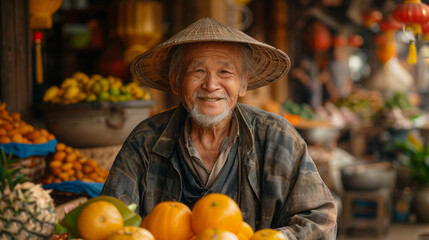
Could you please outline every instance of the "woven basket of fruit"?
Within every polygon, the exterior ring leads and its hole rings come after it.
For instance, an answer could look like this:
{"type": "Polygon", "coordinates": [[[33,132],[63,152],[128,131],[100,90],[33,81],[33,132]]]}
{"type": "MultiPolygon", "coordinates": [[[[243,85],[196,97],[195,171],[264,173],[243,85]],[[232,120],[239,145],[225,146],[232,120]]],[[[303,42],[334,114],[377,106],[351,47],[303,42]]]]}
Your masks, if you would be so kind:
{"type": "Polygon", "coordinates": [[[45,174],[46,166],[45,156],[33,156],[23,159],[19,159],[18,161],[14,163],[9,166],[11,169],[21,169],[20,172],[26,176],[30,181],[35,182],[39,181],[43,178],[45,174]]]}
{"type": "Polygon", "coordinates": [[[79,148],[79,151],[84,155],[95,160],[102,167],[107,170],[109,170],[114,161],[122,146],[123,145],[113,145],[111,146],[100,147],[88,148],[79,148]]]}

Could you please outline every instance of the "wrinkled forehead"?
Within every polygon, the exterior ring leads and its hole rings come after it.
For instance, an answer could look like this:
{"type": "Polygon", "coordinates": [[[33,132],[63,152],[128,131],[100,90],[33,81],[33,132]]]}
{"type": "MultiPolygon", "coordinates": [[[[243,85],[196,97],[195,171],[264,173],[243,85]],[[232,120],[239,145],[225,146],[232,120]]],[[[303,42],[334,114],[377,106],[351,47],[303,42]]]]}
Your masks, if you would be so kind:
{"type": "Polygon", "coordinates": [[[199,58],[204,57],[216,56],[222,58],[228,59],[233,62],[241,63],[241,58],[240,45],[237,43],[233,43],[211,42],[201,42],[197,43],[191,43],[187,44],[184,48],[185,59],[186,63],[191,63],[188,61],[192,60],[192,61],[199,58]]]}

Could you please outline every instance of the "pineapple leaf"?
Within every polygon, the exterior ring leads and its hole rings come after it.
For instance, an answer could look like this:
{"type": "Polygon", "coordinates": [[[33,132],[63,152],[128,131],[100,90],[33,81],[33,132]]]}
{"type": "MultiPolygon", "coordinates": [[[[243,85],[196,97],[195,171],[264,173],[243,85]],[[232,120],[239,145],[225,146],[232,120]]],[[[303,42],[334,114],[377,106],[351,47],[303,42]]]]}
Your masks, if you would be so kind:
{"type": "Polygon", "coordinates": [[[18,159],[14,159],[12,155],[12,151],[11,150],[7,156],[6,155],[4,149],[3,145],[1,149],[0,170],[0,183],[1,181],[0,190],[2,193],[8,185],[10,190],[13,190],[16,185],[16,184],[24,182],[29,180],[26,179],[24,174],[19,174],[19,173],[21,169],[20,168],[8,169],[8,165],[16,162],[20,160],[18,159]]]}

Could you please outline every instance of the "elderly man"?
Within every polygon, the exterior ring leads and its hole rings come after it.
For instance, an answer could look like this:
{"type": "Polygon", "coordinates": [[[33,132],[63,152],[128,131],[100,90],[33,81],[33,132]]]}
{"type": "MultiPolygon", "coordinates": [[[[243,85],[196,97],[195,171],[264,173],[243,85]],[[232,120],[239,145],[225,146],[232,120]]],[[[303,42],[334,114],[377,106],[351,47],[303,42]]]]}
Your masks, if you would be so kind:
{"type": "Polygon", "coordinates": [[[131,69],[134,77],[150,87],[171,92],[181,97],[181,102],[178,107],[161,113],[143,121],[132,131],[115,160],[101,194],[114,196],[128,204],[136,203],[138,213],[144,218],[160,201],[180,201],[192,208],[193,204],[204,195],[214,192],[226,194],[239,204],[245,221],[256,230],[264,228],[278,228],[291,239],[335,239],[336,229],[336,208],[330,192],[320,177],[314,164],[308,153],[306,144],[291,125],[282,117],[237,102],[238,98],[244,96],[247,90],[255,89],[273,82],[284,76],[290,68],[290,61],[285,53],[250,37],[238,30],[221,24],[208,18],[198,21],[157,47],[139,56],[133,61],[131,69]]]}

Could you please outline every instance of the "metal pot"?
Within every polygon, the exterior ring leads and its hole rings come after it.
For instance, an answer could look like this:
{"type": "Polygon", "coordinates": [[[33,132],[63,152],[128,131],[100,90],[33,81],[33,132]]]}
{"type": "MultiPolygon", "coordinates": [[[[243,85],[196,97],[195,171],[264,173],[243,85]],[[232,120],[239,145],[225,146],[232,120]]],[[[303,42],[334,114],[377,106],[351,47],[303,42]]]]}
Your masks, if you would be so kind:
{"type": "Polygon", "coordinates": [[[359,163],[343,167],[341,170],[341,177],[344,189],[344,190],[359,191],[368,191],[377,190],[383,188],[387,188],[393,191],[396,181],[396,170],[392,166],[391,162],[378,162],[376,163],[359,163]]]}

